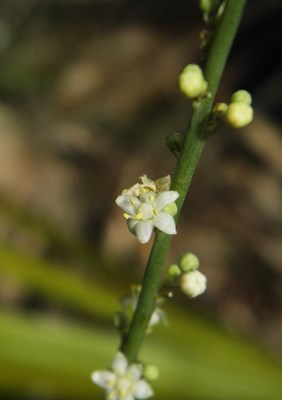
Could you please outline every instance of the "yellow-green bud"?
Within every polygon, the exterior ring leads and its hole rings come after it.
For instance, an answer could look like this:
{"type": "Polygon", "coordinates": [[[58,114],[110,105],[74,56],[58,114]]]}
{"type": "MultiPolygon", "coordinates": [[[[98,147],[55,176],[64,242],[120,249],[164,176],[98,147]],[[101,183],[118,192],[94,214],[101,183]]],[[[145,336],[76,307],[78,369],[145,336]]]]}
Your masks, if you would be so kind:
{"type": "Polygon", "coordinates": [[[228,105],[225,103],[223,102],[219,102],[221,103],[216,103],[213,109],[213,112],[220,115],[224,115],[226,112],[228,108],[228,105]]]}
{"type": "Polygon", "coordinates": [[[205,13],[209,13],[211,11],[212,7],[212,1],[210,0],[200,0],[200,7],[205,13]]]}
{"type": "Polygon", "coordinates": [[[171,264],[168,268],[168,276],[171,278],[176,278],[181,275],[181,271],[178,265],[176,264],[171,264]]]}
{"type": "Polygon", "coordinates": [[[253,104],[252,103],[252,98],[250,94],[250,93],[245,90],[238,90],[232,95],[231,99],[231,103],[243,103],[249,105],[253,104]]]}
{"type": "Polygon", "coordinates": [[[148,381],[152,381],[156,380],[159,376],[159,370],[156,365],[152,364],[148,364],[144,366],[143,375],[144,378],[148,381]]]}
{"type": "Polygon", "coordinates": [[[249,124],[253,119],[253,108],[249,105],[244,103],[236,102],[232,102],[228,107],[227,111],[225,115],[226,122],[230,125],[235,128],[241,128],[249,124]]]}
{"type": "Polygon", "coordinates": [[[163,211],[169,214],[173,217],[177,214],[178,209],[176,203],[174,202],[170,204],[165,207],[164,207],[163,211]]]}
{"type": "Polygon", "coordinates": [[[179,263],[180,269],[184,272],[188,272],[197,269],[199,266],[199,260],[197,256],[192,253],[185,253],[181,258],[179,263]]]}
{"type": "Polygon", "coordinates": [[[187,97],[191,98],[195,98],[200,96],[206,93],[208,86],[206,81],[204,78],[203,73],[201,69],[198,65],[194,64],[189,64],[183,70],[179,77],[179,85],[180,89],[187,97]]]}

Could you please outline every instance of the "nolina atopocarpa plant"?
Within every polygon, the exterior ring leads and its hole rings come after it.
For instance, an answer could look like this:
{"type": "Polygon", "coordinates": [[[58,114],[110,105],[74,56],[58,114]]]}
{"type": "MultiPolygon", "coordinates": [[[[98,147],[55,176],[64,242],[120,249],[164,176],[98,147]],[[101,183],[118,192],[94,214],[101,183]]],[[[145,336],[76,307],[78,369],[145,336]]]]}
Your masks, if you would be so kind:
{"type": "Polygon", "coordinates": [[[152,381],[158,377],[158,368],[153,364],[142,364],[138,358],[138,354],[145,336],[160,321],[166,322],[166,317],[162,307],[164,300],[160,294],[163,286],[168,283],[174,287],[178,286],[190,299],[204,293],[208,279],[199,271],[199,258],[190,252],[185,253],[178,262],[170,266],[164,280],[162,271],[172,238],[177,232],[177,222],[202,150],[209,136],[214,133],[221,120],[235,128],[241,128],[250,123],[253,117],[252,100],[250,94],[244,90],[239,90],[232,95],[229,104],[222,102],[214,103],[216,93],[233,40],[237,31],[246,0],[200,0],[200,6],[206,26],[200,36],[204,64],[203,68],[193,62],[185,67],[179,77],[179,88],[192,102],[192,114],[186,134],[173,133],[167,136],[166,141],[169,148],[177,157],[176,167],[171,179],[169,175],[154,180],[144,175],[131,187],[123,190],[116,200],[116,204],[120,207],[129,230],[141,244],[147,243],[154,235],[154,240],[142,283],[131,287],[131,293],[121,298],[121,309],[113,317],[114,326],[118,329],[121,335],[121,346],[113,357],[112,365],[107,369],[92,372],[91,378],[93,382],[104,389],[105,400],[123,400],[146,399],[153,396],[152,381]]]}

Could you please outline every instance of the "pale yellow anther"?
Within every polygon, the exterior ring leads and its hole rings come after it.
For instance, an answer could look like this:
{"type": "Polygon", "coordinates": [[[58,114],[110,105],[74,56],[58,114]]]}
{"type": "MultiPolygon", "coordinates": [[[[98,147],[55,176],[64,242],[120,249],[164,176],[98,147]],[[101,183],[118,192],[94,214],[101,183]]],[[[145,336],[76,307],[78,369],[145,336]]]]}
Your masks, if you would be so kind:
{"type": "Polygon", "coordinates": [[[153,213],[156,215],[158,215],[158,211],[155,207],[153,210],[153,213]]]}
{"type": "Polygon", "coordinates": [[[127,219],[129,218],[129,214],[128,213],[124,213],[123,216],[126,220],[127,219]]]}
{"type": "Polygon", "coordinates": [[[136,213],[136,218],[137,220],[141,220],[143,216],[141,212],[140,211],[137,215],[136,213]]]}
{"type": "Polygon", "coordinates": [[[155,198],[153,194],[152,193],[149,197],[149,199],[152,203],[155,199],[155,198]]]}
{"type": "Polygon", "coordinates": [[[135,202],[134,198],[131,198],[130,201],[132,205],[135,205],[136,202],[135,202]]]}

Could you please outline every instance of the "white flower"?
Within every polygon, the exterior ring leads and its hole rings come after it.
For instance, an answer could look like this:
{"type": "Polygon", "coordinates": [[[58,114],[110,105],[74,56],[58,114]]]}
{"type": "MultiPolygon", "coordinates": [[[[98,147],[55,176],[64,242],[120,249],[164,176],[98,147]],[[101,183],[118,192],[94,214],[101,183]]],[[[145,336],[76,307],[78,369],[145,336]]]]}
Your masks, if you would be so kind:
{"type": "MultiPolygon", "coordinates": [[[[141,287],[132,287],[132,291],[131,295],[125,296],[121,299],[121,303],[122,309],[126,314],[130,321],[136,309],[138,303],[141,287]]],[[[158,306],[162,299],[157,299],[156,303],[156,307],[153,312],[150,319],[148,324],[147,333],[149,333],[153,330],[151,329],[160,322],[167,323],[165,312],[158,306]]]]}
{"type": "Polygon", "coordinates": [[[91,380],[99,386],[105,389],[105,400],[124,400],[145,399],[151,397],[153,394],[151,387],[147,381],[141,378],[143,371],[142,365],[138,364],[134,364],[128,365],[126,357],[119,351],[112,362],[111,371],[106,370],[102,371],[96,371],[91,374],[91,380]]]}
{"type": "Polygon", "coordinates": [[[185,273],[181,276],[180,286],[182,291],[187,295],[192,298],[197,296],[203,293],[206,289],[206,277],[202,273],[197,270],[194,270],[189,272],[185,273]]]}
{"type": "Polygon", "coordinates": [[[130,190],[122,193],[116,200],[116,204],[125,211],[124,216],[127,219],[129,230],[136,235],[140,243],[146,243],[148,242],[155,227],[167,234],[176,234],[176,230],[174,218],[169,213],[164,210],[167,206],[173,203],[179,196],[178,192],[174,191],[163,191],[158,193],[150,191],[140,192],[138,196],[131,194],[134,191],[130,190]]]}

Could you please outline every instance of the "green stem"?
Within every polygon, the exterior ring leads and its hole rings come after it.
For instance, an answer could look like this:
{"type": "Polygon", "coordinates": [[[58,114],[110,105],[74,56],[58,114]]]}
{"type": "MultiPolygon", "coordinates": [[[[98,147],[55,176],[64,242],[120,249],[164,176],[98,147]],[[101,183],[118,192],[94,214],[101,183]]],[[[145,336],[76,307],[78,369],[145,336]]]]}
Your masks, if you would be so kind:
{"type": "MultiPolygon", "coordinates": [[[[214,35],[204,73],[205,77],[208,82],[209,97],[201,101],[200,106],[194,109],[183,147],[177,164],[172,183],[172,190],[176,190],[180,195],[177,202],[178,208],[178,214],[176,220],[180,213],[196,167],[207,138],[207,126],[209,114],[211,110],[216,92],[223,72],[228,55],[242,15],[246,0],[227,0],[223,14],[220,19],[214,35]]],[[[138,305],[134,314],[128,334],[125,338],[121,346],[121,350],[127,357],[130,363],[137,359],[151,315],[153,311],[157,294],[161,284],[163,268],[172,238],[164,233],[157,231],[142,284],[142,290],[140,294],[138,305]]]]}

